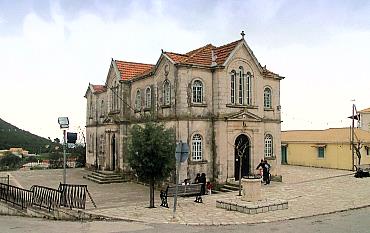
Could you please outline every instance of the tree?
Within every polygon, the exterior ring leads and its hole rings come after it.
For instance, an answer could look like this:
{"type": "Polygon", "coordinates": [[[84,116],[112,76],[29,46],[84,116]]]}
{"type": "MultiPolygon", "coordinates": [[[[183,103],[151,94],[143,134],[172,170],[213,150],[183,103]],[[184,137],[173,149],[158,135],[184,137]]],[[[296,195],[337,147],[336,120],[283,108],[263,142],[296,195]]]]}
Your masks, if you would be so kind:
{"type": "Polygon", "coordinates": [[[74,155],[76,158],[76,167],[85,167],[86,161],[86,149],[85,144],[75,144],[77,145],[73,148],[69,150],[73,157],[74,155]]]}
{"type": "Polygon", "coordinates": [[[151,122],[144,124],[144,127],[138,125],[134,125],[131,130],[131,139],[129,143],[129,161],[130,165],[135,171],[139,178],[144,181],[149,182],[150,190],[150,208],[154,208],[154,186],[156,182],[162,181],[169,176],[171,171],[175,168],[175,151],[176,145],[174,132],[170,129],[165,129],[164,125],[151,122]]]}
{"type": "Polygon", "coordinates": [[[9,154],[0,159],[0,166],[1,170],[14,170],[19,169],[19,168],[21,165],[21,158],[17,156],[12,154],[9,154]]]}

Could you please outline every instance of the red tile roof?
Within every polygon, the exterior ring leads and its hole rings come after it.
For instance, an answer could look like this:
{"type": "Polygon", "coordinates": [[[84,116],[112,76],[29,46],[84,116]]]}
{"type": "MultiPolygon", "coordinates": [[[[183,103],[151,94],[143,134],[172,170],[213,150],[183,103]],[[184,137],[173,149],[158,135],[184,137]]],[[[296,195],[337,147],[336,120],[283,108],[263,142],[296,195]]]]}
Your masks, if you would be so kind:
{"type": "Polygon", "coordinates": [[[215,49],[215,53],[217,57],[216,62],[216,63],[221,65],[222,64],[224,63],[231,53],[235,48],[242,40],[243,39],[241,39],[222,46],[220,46],[215,49]]]}
{"type": "Polygon", "coordinates": [[[154,66],[155,65],[150,64],[138,63],[115,60],[118,69],[121,75],[121,79],[124,80],[128,80],[132,79],[132,78],[140,75],[144,75],[150,72],[154,66]]]}
{"type": "MultiPolygon", "coordinates": [[[[218,47],[208,44],[204,46],[188,52],[184,54],[182,54],[171,52],[164,52],[168,57],[178,64],[193,65],[198,65],[203,66],[210,67],[215,64],[212,64],[212,52],[215,59],[216,65],[223,65],[232,52],[238,45],[245,40],[241,39],[218,47]]],[[[148,64],[129,62],[115,60],[118,68],[121,74],[121,80],[129,80],[135,77],[143,76],[148,74],[153,71],[155,65],[148,64]]],[[[268,70],[264,67],[262,68],[262,72],[265,77],[274,78],[284,78],[268,70]]],[[[256,64],[259,66],[261,64],[256,64]]]]}
{"type": "Polygon", "coordinates": [[[99,93],[97,94],[105,92],[107,90],[105,86],[103,85],[92,85],[93,91],[93,93],[99,93]]]}
{"type": "Polygon", "coordinates": [[[170,52],[165,52],[165,54],[169,57],[176,63],[180,63],[188,57],[187,55],[181,54],[170,52]]]}
{"type": "Polygon", "coordinates": [[[186,53],[187,54],[181,54],[170,52],[165,52],[165,54],[169,56],[174,62],[182,64],[190,64],[208,66],[212,66],[212,50],[216,58],[216,63],[221,66],[226,60],[230,54],[235,48],[242,40],[238,40],[231,43],[221,46],[217,47],[209,44],[186,53]]]}

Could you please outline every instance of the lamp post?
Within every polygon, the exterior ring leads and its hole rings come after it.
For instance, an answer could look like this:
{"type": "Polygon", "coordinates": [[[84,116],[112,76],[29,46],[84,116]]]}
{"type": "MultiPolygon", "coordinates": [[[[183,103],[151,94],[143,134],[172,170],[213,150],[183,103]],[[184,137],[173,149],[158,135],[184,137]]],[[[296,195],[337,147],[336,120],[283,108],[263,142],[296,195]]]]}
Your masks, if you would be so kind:
{"type": "Polygon", "coordinates": [[[69,127],[69,121],[68,117],[59,117],[58,120],[59,126],[60,124],[60,129],[64,130],[63,131],[63,184],[66,184],[66,131],[69,127]]]}

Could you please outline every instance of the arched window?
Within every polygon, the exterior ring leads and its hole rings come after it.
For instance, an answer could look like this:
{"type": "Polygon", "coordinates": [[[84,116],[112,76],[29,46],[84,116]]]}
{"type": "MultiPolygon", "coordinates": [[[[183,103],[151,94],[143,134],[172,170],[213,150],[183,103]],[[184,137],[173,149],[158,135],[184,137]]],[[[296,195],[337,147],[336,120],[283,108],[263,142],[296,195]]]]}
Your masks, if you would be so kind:
{"type": "Polygon", "coordinates": [[[194,134],[192,138],[192,160],[195,161],[201,161],[203,159],[202,152],[202,139],[200,134],[194,134]]]}
{"type": "Polygon", "coordinates": [[[104,100],[101,101],[100,111],[100,115],[105,115],[104,106],[104,100]]]}
{"type": "Polygon", "coordinates": [[[193,82],[192,90],[193,94],[193,101],[191,102],[196,103],[202,103],[203,101],[203,83],[199,80],[197,80],[193,82]]]}
{"type": "Polygon", "coordinates": [[[267,87],[264,90],[264,108],[270,108],[272,107],[271,94],[271,89],[267,87]]]}
{"type": "Polygon", "coordinates": [[[235,70],[232,70],[231,73],[231,84],[230,88],[231,92],[231,103],[234,104],[235,104],[235,99],[236,83],[236,74],[235,70]]]}
{"type": "Polygon", "coordinates": [[[244,94],[245,90],[244,86],[245,82],[244,70],[242,66],[239,67],[239,72],[238,89],[239,89],[238,96],[238,103],[240,104],[244,104],[244,94]]]}
{"type": "Polygon", "coordinates": [[[252,77],[253,77],[251,73],[249,72],[247,72],[246,77],[246,95],[247,101],[246,99],[246,104],[251,105],[252,103],[252,77]]]}
{"type": "Polygon", "coordinates": [[[151,88],[149,87],[147,87],[145,93],[145,108],[151,108],[151,88]]]}
{"type": "Polygon", "coordinates": [[[90,118],[93,118],[93,109],[92,96],[90,98],[89,108],[90,118]]]}
{"type": "Polygon", "coordinates": [[[135,100],[135,110],[140,110],[141,108],[141,95],[140,90],[137,90],[135,100]]]}
{"type": "Polygon", "coordinates": [[[171,95],[171,89],[170,82],[167,80],[165,80],[163,86],[163,105],[170,105],[171,95]]]}
{"type": "Polygon", "coordinates": [[[265,137],[264,144],[265,144],[264,151],[264,156],[267,157],[272,157],[273,155],[273,139],[271,135],[269,134],[268,133],[265,137]]]}

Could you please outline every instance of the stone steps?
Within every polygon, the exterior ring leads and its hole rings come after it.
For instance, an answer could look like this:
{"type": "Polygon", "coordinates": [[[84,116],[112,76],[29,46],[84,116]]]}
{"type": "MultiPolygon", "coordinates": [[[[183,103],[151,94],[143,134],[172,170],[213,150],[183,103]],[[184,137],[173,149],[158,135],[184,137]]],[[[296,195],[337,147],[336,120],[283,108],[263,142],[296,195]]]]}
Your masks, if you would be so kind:
{"type": "Polygon", "coordinates": [[[121,175],[113,173],[114,172],[100,172],[102,171],[95,172],[95,171],[85,176],[82,177],[96,183],[102,184],[119,183],[127,182],[128,181],[121,176],[121,175]]]}
{"type": "Polygon", "coordinates": [[[239,187],[234,185],[226,184],[222,187],[225,189],[227,189],[233,191],[238,191],[239,189],[239,187]]]}

